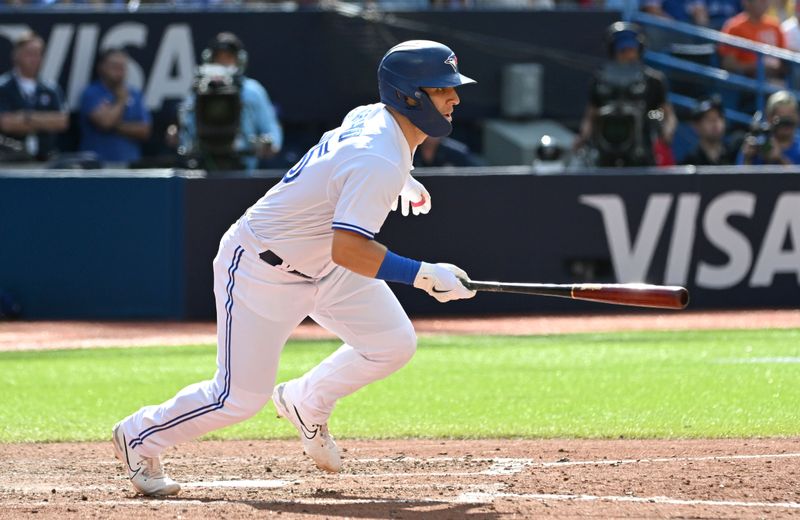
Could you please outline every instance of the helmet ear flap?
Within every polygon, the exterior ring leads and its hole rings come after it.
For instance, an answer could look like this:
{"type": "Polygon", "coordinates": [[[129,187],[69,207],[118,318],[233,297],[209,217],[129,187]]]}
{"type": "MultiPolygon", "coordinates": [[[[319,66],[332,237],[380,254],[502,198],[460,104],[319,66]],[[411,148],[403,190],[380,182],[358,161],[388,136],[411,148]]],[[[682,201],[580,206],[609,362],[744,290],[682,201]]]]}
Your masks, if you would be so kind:
{"type": "Polygon", "coordinates": [[[418,90],[419,96],[419,100],[417,105],[411,109],[421,113],[421,117],[416,121],[411,121],[419,128],[431,137],[444,137],[448,135],[452,132],[452,124],[440,114],[433,101],[427,93],[422,90],[418,90]]]}

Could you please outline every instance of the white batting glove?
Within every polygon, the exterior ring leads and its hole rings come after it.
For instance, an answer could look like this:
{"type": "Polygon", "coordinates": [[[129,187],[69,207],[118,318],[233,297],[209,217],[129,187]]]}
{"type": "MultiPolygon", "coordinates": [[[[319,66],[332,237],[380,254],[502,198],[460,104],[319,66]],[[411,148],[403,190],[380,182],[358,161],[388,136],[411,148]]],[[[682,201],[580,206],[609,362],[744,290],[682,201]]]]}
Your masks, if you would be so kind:
{"type": "Polygon", "coordinates": [[[465,272],[455,265],[444,263],[431,264],[423,261],[421,267],[414,281],[414,287],[424,290],[430,295],[442,303],[453,300],[473,298],[477,291],[467,289],[458,279],[470,280],[465,272]]]}
{"type": "MultiPolygon", "coordinates": [[[[409,175],[400,193],[398,198],[400,202],[401,212],[403,216],[408,216],[410,211],[415,215],[426,214],[431,210],[431,198],[429,193],[421,183],[409,175]]],[[[391,207],[393,211],[397,209],[398,204],[398,200],[395,200],[391,207]]]]}

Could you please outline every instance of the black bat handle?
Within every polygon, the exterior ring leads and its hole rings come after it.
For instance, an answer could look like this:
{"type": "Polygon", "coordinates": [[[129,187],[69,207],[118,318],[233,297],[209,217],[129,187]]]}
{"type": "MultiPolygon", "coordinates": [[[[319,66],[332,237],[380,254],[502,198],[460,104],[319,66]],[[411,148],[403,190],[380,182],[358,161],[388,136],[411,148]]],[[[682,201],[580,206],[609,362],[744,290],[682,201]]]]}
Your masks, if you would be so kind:
{"type": "Polygon", "coordinates": [[[459,278],[462,284],[468,289],[477,291],[477,290],[493,292],[504,292],[503,288],[499,282],[493,282],[475,281],[459,278]]]}

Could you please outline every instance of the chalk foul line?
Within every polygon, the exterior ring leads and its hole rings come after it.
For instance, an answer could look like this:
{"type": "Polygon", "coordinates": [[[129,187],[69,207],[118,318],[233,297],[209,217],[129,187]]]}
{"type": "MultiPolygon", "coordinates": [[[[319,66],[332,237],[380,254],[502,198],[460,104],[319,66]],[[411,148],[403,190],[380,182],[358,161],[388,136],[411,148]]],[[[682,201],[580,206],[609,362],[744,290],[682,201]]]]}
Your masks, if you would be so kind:
{"type": "Polygon", "coordinates": [[[728,455],[717,455],[690,457],[673,457],[653,458],[631,459],[611,459],[572,461],[554,462],[546,462],[536,465],[539,467],[561,467],[579,465],[613,465],[643,463],[678,462],[712,461],[764,459],[785,458],[796,458],[800,457],[800,453],[781,453],[777,454],[728,455]]]}
{"type": "Polygon", "coordinates": [[[263,488],[270,489],[281,488],[296,482],[285,480],[276,479],[274,480],[233,480],[211,481],[190,482],[181,484],[181,487],[185,489],[188,488],[263,488]]]}
{"type": "Polygon", "coordinates": [[[800,509],[800,503],[794,502],[751,502],[727,500],[717,500],[681,499],[659,496],[646,497],[626,496],[609,496],[558,494],[520,494],[500,492],[470,492],[460,494],[455,501],[461,503],[490,503],[499,498],[524,499],[547,501],[596,501],[642,503],[647,503],[667,505],[682,505],[693,506],[698,505],[744,507],[778,508],[791,509],[800,509]]]}

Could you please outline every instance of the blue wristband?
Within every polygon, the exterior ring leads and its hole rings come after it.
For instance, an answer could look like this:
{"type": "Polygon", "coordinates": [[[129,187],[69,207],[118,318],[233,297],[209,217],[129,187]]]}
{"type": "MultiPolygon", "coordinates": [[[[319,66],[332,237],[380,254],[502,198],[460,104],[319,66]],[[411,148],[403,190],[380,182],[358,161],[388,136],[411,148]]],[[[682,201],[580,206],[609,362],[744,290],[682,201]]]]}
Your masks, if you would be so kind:
{"type": "Polygon", "coordinates": [[[375,277],[387,281],[399,282],[412,285],[421,266],[421,262],[419,261],[404,257],[387,250],[385,257],[375,277]]]}

